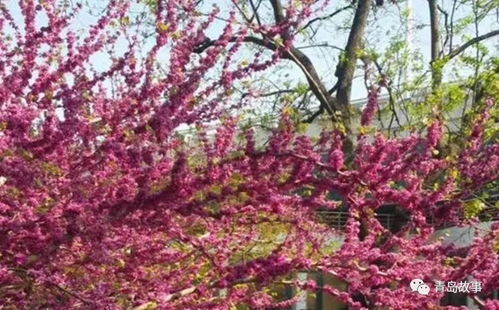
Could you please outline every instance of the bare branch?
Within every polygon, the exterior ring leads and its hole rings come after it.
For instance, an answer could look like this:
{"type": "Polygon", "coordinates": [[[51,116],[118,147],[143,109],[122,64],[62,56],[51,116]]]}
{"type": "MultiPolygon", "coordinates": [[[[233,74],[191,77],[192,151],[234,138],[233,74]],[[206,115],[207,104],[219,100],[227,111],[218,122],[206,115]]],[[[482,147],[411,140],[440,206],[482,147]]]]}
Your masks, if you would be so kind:
{"type": "MultiPolygon", "coordinates": [[[[439,12],[443,14],[444,18],[444,22],[446,33],[445,39],[443,45],[443,47],[445,47],[451,38],[451,31],[449,23],[449,16],[448,12],[444,10],[441,6],[437,4],[437,8],[439,12]]],[[[440,52],[441,55],[443,52],[443,48],[440,52]]]]}
{"type": "Polygon", "coordinates": [[[333,98],[328,92],[326,88],[322,82],[311,61],[306,55],[294,47],[290,47],[290,49],[286,56],[290,59],[294,61],[302,70],[306,76],[311,89],[321,103],[329,114],[333,115],[333,112],[337,109],[333,98]]]}
{"type": "Polygon", "coordinates": [[[462,45],[455,49],[447,55],[446,56],[449,60],[452,59],[457,56],[469,47],[475,44],[492,37],[495,36],[499,35],[499,29],[498,29],[485,34],[484,35],[478,36],[468,41],[462,45]]]}
{"type": "MultiPolygon", "coordinates": [[[[389,106],[392,113],[390,123],[388,129],[389,133],[391,131],[391,127],[394,119],[396,122],[400,129],[402,125],[396,111],[395,104],[395,99],[393,94],[393,90],[390,83],[388,81],[385,86],[388,92],[389,96],[389,106]]],[[[385,77],[386,75],[383,71],[383,69],[381,65],[376,59],[373,59],[373,62],[380,76],[385,77]]]]}
{"type": "Polygon", "coordinates": [[[303,122],[307,123],[311,123],[319,116],[324,112],[324,109],[321,105],[318,110],[303,122]]]}
{"type": "MultiPolygon", "coordinates": [[[[273,50],[277,48],[270,40],[266,40],[262,39],[252,36],[247,36],[242,40],[245,42],[253,43],[267,48],[273,50]]],[[[206,39],[203,43],[193,50],[194,53],[198,53],[199,54],[203,52],[210,47],[217,45],[217,41],[215,40],[206,39]]],[[[230,42],[236,42],[239,38],[236,36],[234,36],[229,39],[230,42]]]]}
{"type": "Polygon", "coordinates": [[[303,49],[312,48],[325,47],[335,49],[340,51],[344,51],[344,49],[340,47],[333,45],[329,44],[328,42],[324,42],[324,43],[315,44],[311,45],[301,46],[297,47],[297,49],[303,49]]]}
{"type": "Polygon", "coordinates": [[[311,26],[315,23],[319,21],[326,20],[331,18],[348,9],[352,8],[353,7],[350,3],[350,5],[343,7],[337,10],[326,16],[320,17],[315,18],[311,20],[304,26],[298,30],[298,32],[302,31],[306,29],[311,26]]]}
{"type": "MultiPolygon", "coordinates": [[[[283,90],[279,90],[267,93],[261,94],[257,97],[267,97],[284,94],[289,93],[295,93],[296,91],[297,90],[290,89],[287,89],[283,90]]],[[[244,93],[242,96],[243,98],[248,96],[251,94],[249,93],[244,93]]]]}
{"type": "Polygon", "coordinates": [[[258,15],[258,10],[262,2],[262,0],[259,0],[258,4],[256,5],[255,5],[253,0],[250,0],[250,3],[253,11],[253,15],[250,19],[251,23],[255,17],[256,18],[258,25],[262,25],[259,14],[258,15]]]}
{"type": "Polygon", "coordinates": [[[449,46],[449,50],[451,50],[453,49],[453,45],[454,27],[454,17],[457,7],[457,0],[454,0],[453,3],[450,18],[450,27],[449,46]]]}

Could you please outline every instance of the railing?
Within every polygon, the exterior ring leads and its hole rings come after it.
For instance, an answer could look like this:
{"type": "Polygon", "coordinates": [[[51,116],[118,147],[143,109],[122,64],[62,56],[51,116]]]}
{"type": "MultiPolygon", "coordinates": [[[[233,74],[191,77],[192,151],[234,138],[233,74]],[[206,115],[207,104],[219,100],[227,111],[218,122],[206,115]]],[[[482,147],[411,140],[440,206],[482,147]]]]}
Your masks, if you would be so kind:
{"type": "MultiPolygon", "coordinates": [[[[319,221],[324,223],[336,229],[344,229],[349,216],[348,212],[342,211],[317,211],[316,213],[319,221]]],[[[384,228],[391,230],[396,220],[394,215],[389,213],[380,213],[375,215],[375,216],[384,228]]],[[[495,221],[499,221],[499,211],[492,208],[480,214],[479,219],[484,222],[495,221]]],[[[454,226],[454,224],[445,225],[445,222],[438,227],[443,228],[451,226],[454,226]]],[[[430,218],[427,220],[431,223],[435,222],[430,218]]]]}
{"type": "MultiPolygon", "coordinates": [[[[327,224],[334,228],[338,229],[342,229],[345,227],[348,217],[348,212],[342,211],[317,211],[316,213],[318,217],[319,221],[327,224]]],[[[394,215],[385,213],[376,214],[376,217],[385,228],[390,229],[394,222],[394,215]]]]}

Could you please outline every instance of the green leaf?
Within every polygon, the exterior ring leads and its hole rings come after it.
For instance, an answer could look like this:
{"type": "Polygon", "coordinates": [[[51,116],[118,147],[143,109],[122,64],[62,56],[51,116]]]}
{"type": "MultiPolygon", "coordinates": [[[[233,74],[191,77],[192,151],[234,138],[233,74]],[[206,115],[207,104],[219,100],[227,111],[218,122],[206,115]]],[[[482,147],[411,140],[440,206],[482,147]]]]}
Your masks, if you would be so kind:
{"type": "Polygon", "coordinates": [[[130,24],[130,18],[127,16],[123,17],[120,20],[120,24],[125,26],[130,24]]]}
{"type": "Polygon", "coordinates": [[[481,211],[485,210],[485,205],[481,200],[477,199],[472,199],[474,200],[467,201],[464,206],[464,215],[467,219],[475,217],[479,215],[481,211]]]}
{"type": "Polygon", "coordinates": [[[153,310],[157,308],[158,306],[159,305],[155,302],[148,302],[146,303],[141,305],[137,307],[133,308],[133,310],[153,310]]]}
{"type": "Polygon", "coordinates": [[[299,83],[295,88],[295,90],[298,95],[302,95],[306,94],[309,90],[309,88],[307,84],[303,83],[299,83]]]}

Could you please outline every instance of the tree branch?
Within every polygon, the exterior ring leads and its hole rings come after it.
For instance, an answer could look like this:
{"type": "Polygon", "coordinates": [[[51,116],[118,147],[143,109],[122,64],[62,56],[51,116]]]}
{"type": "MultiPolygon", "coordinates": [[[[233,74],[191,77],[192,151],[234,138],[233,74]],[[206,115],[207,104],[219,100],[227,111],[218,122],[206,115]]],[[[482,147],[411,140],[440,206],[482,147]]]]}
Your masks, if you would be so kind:
{"type": "MultiPolygon", "coordinates": [[[[253,43],[257,45],[265,47],[272,50],[276,50],[276,45],[271,42],[272,41],[262,39],[252,36],[247,36],[242,40],[245,42],[253,43]]],[[[216,42],[218,41],[214,40],[207,39],[192,51],[199,54],[203,52],[210,47],[214,46],[218,43],[216,42]]],[[[237,36],[234,36],[229,39],[230,42],[235,42],[239,39],[238,38],[237,36]]]]}
{"type": "MultiPolygon", "coordinates": [[[[287,93],[295,93],[296,91],[297,90],[290,89],[286,89],[284,90],[279,90],[271,92],[258,95],[258,97],[268,97],[276,95],[279,95],[287,93]]],[[[242,96],[242,98],[244,98],[251,94],[249,93],[244,93],[242,96]]]]}
{"type": "MultiPolygon", "coordinates": [[[[391,127],[394,119],[397,123],[397,125],[398,125],[400,129],[402,126],[397,114],[395,106],[395,99],[393,94],[393,90],[389,82],[387,82],[385,86],[389,94],[389,106],[392,113],[392,115],[388,129],[389,133],[391,131],[391,127]]],[[[373,59],[373,62],[380,76],[385,77],[386,75],[383,71],[383,69],[381,65],[376,59],[373,59]]]]}
{"type": "Polygon", "coordinates": [[[452,59],[457,56],[469,47],[477,43],[492,37],[495,36],[499,35],[499,29],[474,38],[468,41],[462,45],[455,49],[447,55],[446,56],[449,60],[452,59]]]}
{"type": "Polygon", "coordinates": [[[289,51],[286,56],[289,59],[295,62],[302,70],[306,76],[308,82],[312,91],[321,103],[324,108],[330,115],[334,115],[334,111],[337,110],[336,105],[334,99],[328,92],[325,86],[322,82],[310,59],[302,52],[294,47],[290,47],[289,51]]]}
{"type": "Polygon", "coordinates": [[[348,5],[348,6],[343,7],[326,16],[320,17],[315,18],[311,20],[304,26],[297,31],[298,32],[302,31],[311,26],[315,22],[324,20],[329,19],[342,12],[353,7],[352,5],[348,5]]]}
{"type": "MultiPolygon", "coordinates": [[[[333,115],[334,109],[335,111],[334,99],[328,92],[321,80],[310,59],[302,52],[294,47],[290,46],[289,51],[283,56],[286,58],[296,63],[304,73],[312,91],[324,107],[329,114],[333,115]]],[[[277,50],[277,46],[269,40],[262,39],[251,36],[246,36],[243,41],[253,43],[273,50],[277,50]]],[[[193,51],[196,53],[201,53],[210,47],[216,45],[217,41],[208,39],[193,51]]],[[[229,39],[230,42],[234,42],[239,38],[235,36],[229,39]]]]}
{"type": "Polygon", "coordinates": [[[255,17],[259,26],[261,26],[262,25],[259,14],[258,15],[258,10],[262,1],[263,0],[259,0],[258,4],[256,6],[253,1],[254,0],[250,0],[250,3],[253,11],[253,15],[250,19],[250,22],[252,22],[252,21],[255,17]]]}
{"type": "Polygon", "coordinates": [[[93,305],[94,303],[92,301],[82,297],[77,294],[70,291],[64,288],[53,282],[49,282],[47,283],[53,286],[57,289],[64,293],[73,297],[79,300],[88,305],[93,305]]]}
{"type": "MultiPolygon", "coordinates": [[[[337,109],[335,99],[327,89],[321,80],[313,64],[308,56],[293,46],[290,46],[288,50],[284,55],[284,58],[291,60],[298,65],[306,77],[310,88],[325,110],[334,117],[334,113],[337,109]]],[[[246,36],[242,41],[253,43],[273,50],[277,50],[277,45],[270,39],[262,39],[252,36],[246,36]]],[[[274,11],[274,15],[276,24],[281,23],[284,19],[283,9],[280,0],[270,0],[274,11]]],[[[217,41],[208,39],[207,39],[194,50],[195,53],[201,53],[210,47],[216,45],[217,41]]],[[[228,40],[231,42],[237,41],[238,37],[234,36],[228,40]]],[[[289,37],[289,33],[282,33],[284,40],[289,37]]]]}
{"type": "Polygon", "coordinates": [[[324,43],[315,44],[311,45],[308,45],[296,47],[298,49],[316,48],[321,47],[326,47],[334,49],[341,51],[344,51],[344,49],[334,45],[329,44],[328,42],[324,42],[324,43]]]}
{"type": "Polygon", "coordinates": [[[321,105],[318,110],[303,122],[307,123],[311,123],[320,115],[324,112],[324,109],[321,105]]]}
{"type": "MultiPolygon", "coordinates": [[[[336,105],[333,97],[328,92],[324,84],[321,80],[314,66],[309,57],[292,45],[288,49],[288,51],[285,55],[286,58],[291,60],[297,64],[305,75],[309,84],[310,88],[326,111],[334,118],[334,112],[336,109],[336,105]]],[[[276,24],[282,23],[285,17],[283,11],[282,5],[280,0],[270,0],[274,12],[274,16],[276,24]]],[[[285,30],[282,35],[284,40],[289,40],[289,33],[285,30]]]]}
{"type": "MultiPolygon", "coordinates": [[[[450,40],[451,32],[449,22],[449,16],[448,12],[444,10],[441,6],[437,4],[437,8],[440,13],[444,16],[444,22],[446,33],[445,39],[443,45],[444,48],[450,40]]],[[[443,52],[443,48],[440,52],[441,53],[443,52]]]]}
{"type": "Polygon", "coordinates": [[[283,9],[280,0],[270,0],[271,4],[273,8],[274,16],[276,23],[277,24],[281,23],[284,19],[283,9]]]}

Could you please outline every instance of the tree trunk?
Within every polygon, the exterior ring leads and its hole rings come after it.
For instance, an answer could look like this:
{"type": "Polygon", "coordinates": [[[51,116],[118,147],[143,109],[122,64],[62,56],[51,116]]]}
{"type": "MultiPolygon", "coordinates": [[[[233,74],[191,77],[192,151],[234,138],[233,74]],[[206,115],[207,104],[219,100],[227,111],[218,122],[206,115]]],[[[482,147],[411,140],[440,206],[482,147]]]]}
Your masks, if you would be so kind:
{"type": "Polygon", "coordinates": [[[442,81],[442,68],[438,61],[440,58],[441,51],[440,26],[439,14],[437,4],[437,0],[428,0],[429,6],[430,19],[431,37],[431,55],[432,77],[432,90],[435,91],[440,85],[442,81]]]}
{"type": "Polygon", "coordinates": [[[361,48],[371,4],[371,0],[359,0],[356,10],[353,22],[343,57],[337,66],[336,75],[338,79],[337,104],[341,107],[342,113],[348,113],[342,117],[348,122],[345,127],[349,128],[350,123],[349,107],[352,84],[359,52],[360,48],[361,48]]]}

